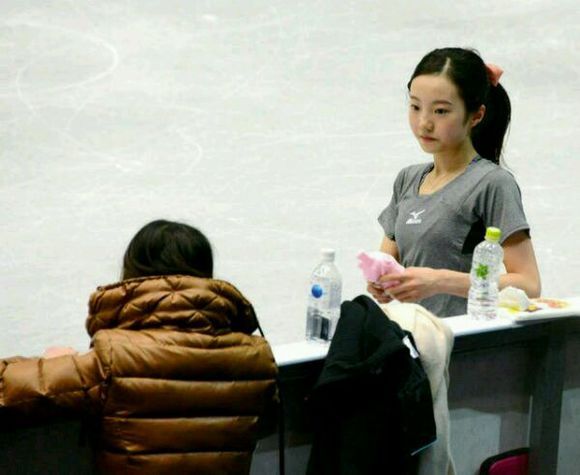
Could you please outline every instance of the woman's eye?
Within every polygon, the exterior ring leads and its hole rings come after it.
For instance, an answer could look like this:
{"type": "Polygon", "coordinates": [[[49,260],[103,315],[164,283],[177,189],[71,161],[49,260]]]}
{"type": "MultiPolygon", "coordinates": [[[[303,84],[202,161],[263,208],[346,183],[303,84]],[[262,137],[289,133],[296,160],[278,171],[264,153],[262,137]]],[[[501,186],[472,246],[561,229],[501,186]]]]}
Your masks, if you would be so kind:
{"type": "Polygon", "coordinates": [[[435,112],[436,114],[443,115],[449,113],[449,110],[445,109],[436,109],[435,112]]]}
{"type": "Polygon", "coordinates": [[[419,110],[419,106],[415,104],[410,104],[410,109],[414,111],[418,111],[419,110]]]}

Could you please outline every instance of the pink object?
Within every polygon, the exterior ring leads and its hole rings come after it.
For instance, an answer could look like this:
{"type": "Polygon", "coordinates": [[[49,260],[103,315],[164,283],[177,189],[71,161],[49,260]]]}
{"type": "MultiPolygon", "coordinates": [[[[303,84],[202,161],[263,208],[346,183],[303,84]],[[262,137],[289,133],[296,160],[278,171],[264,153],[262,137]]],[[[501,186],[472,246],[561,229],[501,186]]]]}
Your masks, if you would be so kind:
{"type": "Polygon", "coordinates": [[[490,81],[490,82],[493,86],[497,86],[499,83],[500,77],[501,77],[503,73],[503,69],[496,65],[491,63],[487,63],[485,64],[487,71],[488,77],[490,81]]]}
{"type": "Polygon", "coordinates": [[[508,451],[495,456],[490,457],[483,462],[480,467],[479,475],[527,475],[529,466],[529,448],[520,448],[514,450],[508,451]]]}
{"type": "MultiPolygon", "coordinates": [[[[406,269],[400,264],[389,254],[378,251],[367,252],[363,251],[356,256],[359,260],[359,268],[361,269],[366,280],[371,282],[378,283],[381,276],[386,274],[401,273],[406,269]]],[[[382,283],[383,288],[388,288],[398,284],[395,280],[387,283],[382,283]]]]}

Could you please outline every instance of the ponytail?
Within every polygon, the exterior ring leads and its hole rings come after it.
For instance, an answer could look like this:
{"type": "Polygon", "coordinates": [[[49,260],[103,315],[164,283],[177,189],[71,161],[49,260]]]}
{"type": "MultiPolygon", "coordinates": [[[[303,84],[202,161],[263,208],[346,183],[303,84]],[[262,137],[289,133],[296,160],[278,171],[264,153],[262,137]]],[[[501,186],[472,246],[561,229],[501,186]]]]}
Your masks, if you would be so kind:
{"type": "Polygon", "coordinates": [[[511,118],[511,105],[508,94],[501,84],[490,87],[486,103],[485,102],[486,110],[483,120],[473,128],[471,137],[473,145],[475,149],[481,157],[485,158],[497,164],[503,163],[502,155],[502,151],[504,140],[511,118]]]}

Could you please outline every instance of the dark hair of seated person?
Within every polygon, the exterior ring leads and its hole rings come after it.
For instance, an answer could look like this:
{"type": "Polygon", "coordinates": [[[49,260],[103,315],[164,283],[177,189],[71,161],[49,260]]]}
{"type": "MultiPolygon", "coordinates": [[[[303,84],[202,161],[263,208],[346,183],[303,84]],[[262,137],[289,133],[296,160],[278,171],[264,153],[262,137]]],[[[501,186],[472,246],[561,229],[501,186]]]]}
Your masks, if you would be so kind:
{"type": "Polygon", "coordinates": [[[213,274],[213,255],[211,246],[206,236],[199,230],[186,224],[164,220],[156,220],[147,224],[137,232],[129,244],[123,259],[122,280],[140,277],[171,275],[178,274],[206,278],[211,278],[213,274]]]}

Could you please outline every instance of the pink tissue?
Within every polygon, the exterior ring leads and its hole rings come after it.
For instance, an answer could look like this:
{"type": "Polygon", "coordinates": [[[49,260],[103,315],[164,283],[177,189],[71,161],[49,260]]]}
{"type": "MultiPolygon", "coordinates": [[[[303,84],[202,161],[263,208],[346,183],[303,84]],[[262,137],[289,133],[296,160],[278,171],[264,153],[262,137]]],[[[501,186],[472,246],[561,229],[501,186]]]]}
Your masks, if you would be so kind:
{"type": "MultiPolygon", "coordinates": [[[[396,261],[394,257],[389,254],[378,251],[367,252],[363,251],[356,256],[359,260],[359,268],[361,269],[366,280],[372,282],[377,283],[382,275],[402,273],[404,271],[404,267],[396,261]]],[[[390,282],[382,283],[383,288],[388,288],[398,284],[398,281],[392,281],[390,282]]]]}

